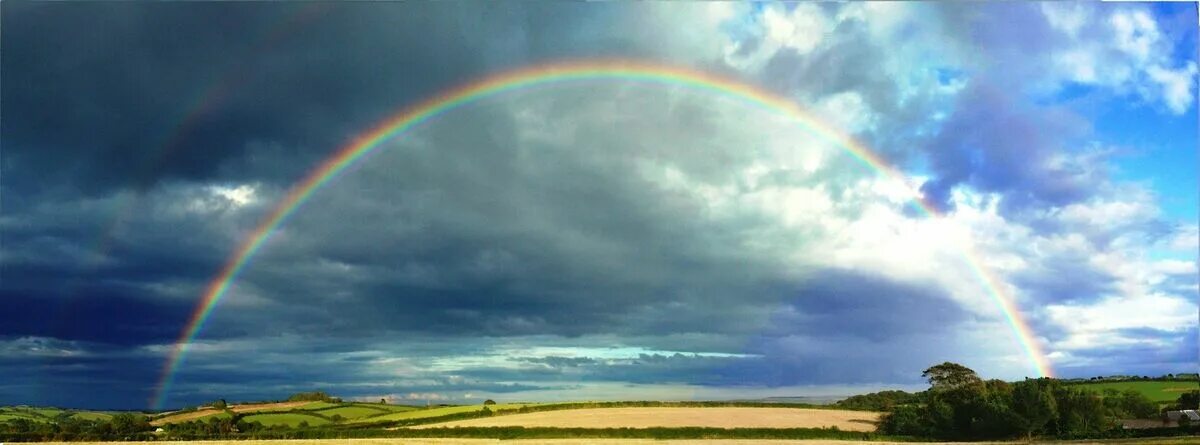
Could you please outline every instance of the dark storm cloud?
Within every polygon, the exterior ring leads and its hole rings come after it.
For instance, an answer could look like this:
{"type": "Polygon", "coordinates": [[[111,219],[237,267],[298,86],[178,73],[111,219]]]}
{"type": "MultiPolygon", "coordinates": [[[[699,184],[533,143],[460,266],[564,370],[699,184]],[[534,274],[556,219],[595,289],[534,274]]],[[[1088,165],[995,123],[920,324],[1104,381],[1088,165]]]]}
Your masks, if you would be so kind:
{"type": "Polygon", "coordinates": [[[830,269],[813,272],[813,276],[792,293],[791,301],[773,315],[773,324],[783,335],[837,335],[860,336],[873,341],[883,342],[897,335],[941,332],[952,329],[956,324],[970,318],[970,314],[934,288],[897,282],[879,276],[857,271],[830,269]]]}
{"type": "Polygon", "coordinates": [[[290,182],[336,147],[402,107],[487,74],[542,60],[608,55],[638,55],[640,46],[600,24],[622,11],[612,6],[597,5],[580,14],[582,5],[476,5],[431,3],[177,4],[24,4],[5,5],[6,25],[3,30],[4,98],[5,183],[23,189],[50,182],[90,194],[126,187],[144,188],[166,179],[204,181],[212,178],[290,182]],[[286,162],[261,165],[254,161],[263,155],[286,155],[286,162]],[[564,41],[563,36],[588,32],[594,33],[564,41]]]}
{"type": "Polygon", "coordinates": [[[6,405],[36,403],[40,405],[101,409],[140,409],[145,407],[146,401],[150,396],[150,383],[157,379],[159,358],[125,346],[85,341],[71,341],[39,337],[9,337],[0,335],[0,382],[0,404],[6,405]]]}
{"type": "Polygon", "coordinates": [[[812,276],[791,293],[787,304],[776,310],[766,331],[752,339],[747,349],[759,357],[734,361],[720,371],[720,377],[709,384],[736,384],[740,381],[752,381],[771,386],[792,385],[808,383],[860,383],[886,381],[909,382],[912,378],[911,369],[933,362],[943,353],[956,347],[953,333],[974,317],[938,290],[896,281],[860,271],[829,269],[812,272],[812,276]],[[889,366],[881,367],[871,364],[880,357],[888,357],[889,366]],[[926,342],[941,338],[939,347],[933,348],[926,342]],[[887,352],[904,350],[904,355],[887,352]]]}
{"type": "Polygon", "coordinates": [[[172,302],[132,296],[141,293],[135,290],[101,289],[74,289],[74,295],[53,295],[4,289],[0,291],[0,297],[6,309],[0,313],[0,336],[36,336],[127,345],[158,344],[171,341],[178,337],[179,328],[191,313],[191,303],[180,301],[172,302]]]}
{"type": "MultiPolygon", "coordinates": [[[[762,284],[774,275],[769,262],[737,247],[737,228],[718,225],[699,216],[701,203],[673,196],[641,178],[627,174],[629,144],[639,142],[638,137],[600,134],[572,138],[552,145],[538,144],[517,133],[505,107],[484,106],[462,111],[395,142],[318,194],[277,236],[286,242],[268,245],[239,281],[278,305],[283,315],[320,307],[312,313],[331,335],[353,335],[381,330],[431,332],[447,335],[515,336],[548,333],[573,336],[598,333],[649,334],[710,330],[746,332],[746,320],[781,295],[762,284]],[[709,302],[722,302],[741,297],[743,305],[717,313],[709,302]]],[[[698,141],[711,129],[692,125],[698,141]]],[[[554,117],[549,126],[567,125],[568,118],[554,117]]],[[[696,171],[721,171],[696,161],[696,171]]]]}
{"type": "Polygon", "coordinates": [[[290,181],[321,155],[396,108],[492,70],[523,63],[522,54],[493,50],[513,43],[506,36],[526,24],[522,6],[479,8],[448,4],[43,4],[5,4],[6,25],[3,31],[5,177],[10,187],[31,182],[69,184],[82,193],[101,193],[114,187],[147,186],[164,179],[206,180],[223,173],[227,177],[290,181]],[[244,171],[245,159],[254,157],[255,141],[285,146],[294,161],[265,170],[244,171]],[[484,40],[471,25],[482,22],[493,32],[484,40]]]}

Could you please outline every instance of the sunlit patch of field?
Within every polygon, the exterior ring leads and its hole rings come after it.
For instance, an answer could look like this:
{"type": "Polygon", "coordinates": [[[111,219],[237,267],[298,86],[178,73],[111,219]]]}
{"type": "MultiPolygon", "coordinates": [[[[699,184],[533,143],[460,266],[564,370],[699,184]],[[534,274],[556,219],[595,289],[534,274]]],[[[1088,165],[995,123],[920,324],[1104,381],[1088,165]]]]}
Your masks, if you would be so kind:
{"type": "MultiPolygon", "coordinates": [[[[483,405],[467,405],[463,406],[455,406],[410,410],[379,416],[355,419],[349,422],[373,422],[396,421],[435,417],[447,416],[448,415],[473,412],[482,410],[483,405]]],[[[514,410],[528,405],[520,404],[498,404],[494,405],[489,405],[489,409],[494,411],[503,410],[514,410]]]]}
{"type": "Polygon", "coordinates": [[[394,412],[389,410],[372,406],[362,405],[349,405],[317,410],[312,412],[327,417],[340,416],[346,419],[355,419],[373,416],[385,415],[394,412]]]}
{"type": "MultiPolygon", "coordinates": [[[[342,404],[319,401],[293,401],[291,402],[284,402],[249,404],[230,405],[229,410],[236,413],[262,413],[283,412],[295,410],[316,410],[346,406],[342,404]]],[[[154,420],[150,424],[157,426],[172,423],[178,423],[199,420],[207,420],[211,417],[229,417],[224,411],[209,407],[194,411],[172,413],[154,420]]]]}
{"type": "Polygon", "coordinates": [[[231,405],[229,409],[237,413],[286,411],[294,409],[304,409],[309,410],[337,406],[337,404],[319,401],[315,402],[311,401],[296,401],[292,402],[285,402],[231,405]]]}
{"type": "Polygon", "coordinates": [[[152,420],[150,424],[155,426],[159,426],[171,423],[178,423],[199,420],[207,420],[211,417],[220,418],[232,417],[229,414],[221,410],[211,409],[204,409],[195,411],[172,414],[168,416],[152,420]]]}
{"type": "Polygon", "coordinates": [[[285,425],[291,427],[297,427],[304,423],[310,426],[317,426],[329,424],[331,421],[325,418],[301,412],[289,412],[287,413],[275,413],[255,414],[244,417],[242,420],[248,423],[258,422],[265,426],[270,426],[285,425]]]}
{"type": "Polygon", "coordinates": [[[488,417],[417,426],[412,428],[457,427],[505,427],[509,426],[573,428],[629,428],[678,427],[751,428],[817,428],[836,427],[844,431],[870,432],[875,430],[880,414],[875,412],[817,409],[736,407],[623,407],[619,408],[594,408],[539,412],[488,417]]]}

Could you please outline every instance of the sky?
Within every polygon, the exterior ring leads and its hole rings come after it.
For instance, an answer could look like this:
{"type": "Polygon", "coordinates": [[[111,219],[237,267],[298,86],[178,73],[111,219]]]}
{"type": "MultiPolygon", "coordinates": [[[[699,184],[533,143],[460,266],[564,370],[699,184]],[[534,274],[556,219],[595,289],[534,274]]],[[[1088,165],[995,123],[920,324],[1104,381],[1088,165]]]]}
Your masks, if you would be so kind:
{"type": "Polygon", "coordinates": [[[199,2],[157,3],[3,2],[0,13],[0,403],[131,409],[193,405],[216,399],[265,400],[317,389],[347,398],[405,403],[604,399],[730,399],[778,396],[837,396],[886,388],[921,389],[920,371],[943,360],[963,363],[989,378],[1037,377],[1036,358],[1061,377],[1194,372],[1198,356],[1197,12],[1195,3],[962,3],[370,2],[199,2]],[[336,151],[402,110],[456,88],[506,72],[549,64],[603,59],[632,61],[715,76],[767,92],[862,145],[898,174],[883,174],[785,114],[707,90],[626,78],[592,79],[517,89],[464,104],[391,138],[319,189],[266,240],[218,301],[164,390],[163,371],[209,283],[294,186],[336,151]],[[1031,357],[989,287],[1011,306],[1040,357],[1031,357]]]}

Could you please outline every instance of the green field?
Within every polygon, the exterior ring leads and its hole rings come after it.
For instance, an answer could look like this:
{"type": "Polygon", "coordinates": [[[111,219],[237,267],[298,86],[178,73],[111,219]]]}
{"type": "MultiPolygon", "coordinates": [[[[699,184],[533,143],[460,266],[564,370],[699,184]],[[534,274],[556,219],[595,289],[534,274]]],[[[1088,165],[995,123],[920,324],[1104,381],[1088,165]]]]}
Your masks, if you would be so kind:
{"type": "MultiPolygon", "coordinates": [[[[484,405],[466,405],[464,406],[454,406],[424,409],[417,409],[374,417],[356,419],[351,421],[352,423],[394,421],[436,417],[478,411],[482,409],[484,405]]],[[[488,406],[492,411],[503,410],[514,410],[528,405],[524,404],[498,404],[488,406]]]]}
{"type": "Polygon", "coordinates": [[[43,418],[34,416],[25,415],[20,413],[4,412],[0,412],[0,422],[11,420],[17,420],[21,419],[40,422],[48,422],[51,420],[43,418]]]}
{"type": "Polygon", "coordinates": [[[52,422],[57,421],[59,417],[65,414],[69,414],[72,418],[84,420],[106,420],[112,418],[111,414],[103,412],[66,410],[55,408],[40,408],[19,406],[17,407],[0,407],[0,422],[15,419],[22,419],[41,422],[52,422]]]}
{"type": "Polygon", "coordinates": [[[389,412],[403,412],[417,410],[422,408],[417,406],[407,405],[374,404],[356,404],[356,405],[376,407],[386,410],[389,412]]]}
{"type": "Polygon", "coordinates": [[[1193,381],[1126,381],[1124,382],[1112,382],[1086,383],[1079,385],[1095,392],[1102,392],[1107,389],[1122,391],[1131,389],[1137,391],[1153,401],[1158,403],[1175,402],[1183,392],[1200,389],[1200,383],[1193,381]]]}
{"type": "Polygon", "coordinates": [[[82,411],[80,412],[75,412],[71,417],[76,419],[94,421],[103,420],[107,420],[112,418],[111,414],[100,412],[96,412],[82,411]]]}
{"type": "MultiPolygon", "coordinates": [[[[317,401],[300,406],[294,409],[307,410],[317,410],[334,407],[343,406],[343,404],[321,401],[317,401]]],[[[286,411],[294,408],[286,408],[280,410],[286,411]]],[[[264,412],[271,411],[269,410],[264,410],[264,412]]]]}
{"type": "Polygon", "coordinates": [[[248,423],[258,422],[265,426],[285,425],[291,427],[297,427],[304,421],[310,426],[326,425],[332,422],[324,418],[313,415],[295,412],[279,413],[257,414],[244,417],[243,420],[248,423]]]}
{"type": "Polygon", "coordinates": [[[327,417],[338,415],[346,419],[355,419],[373,416],[378,416],[391,413],[392,411],[382,408],[364,405],[350,405],[316,411],[314,412],[327,417]]]}

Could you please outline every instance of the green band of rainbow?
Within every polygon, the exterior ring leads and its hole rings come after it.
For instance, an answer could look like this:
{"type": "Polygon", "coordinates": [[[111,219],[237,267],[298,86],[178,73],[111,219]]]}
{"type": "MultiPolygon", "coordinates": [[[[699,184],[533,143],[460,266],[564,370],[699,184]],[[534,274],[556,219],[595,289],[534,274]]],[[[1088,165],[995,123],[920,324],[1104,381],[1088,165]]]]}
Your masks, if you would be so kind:
{"type": "MultiPolygon", "coordinates": [[[[208,285],[194,312],[168,357],[151,406],[157,409],[162,407],[175,374],[186,355],[188,346],[197,336],[205,322],[232,282],[275,230],[319,189],[356,161],[379,147],[381,143],[439,115],[479,100],[512,91],[542,85],[574,81],[610,79],[680,86],[731,98],[790,117],[815,137],[844,148],[848,153],[879,173],[903,181],[904,176],[859,142],[821,122],[802,110],[793,102],[753,86],[725,78],[683,68],[620,60],[586,60],[544,65],[502,73],[457,88],[402,110],[341,148],[290,189],[289,193],[260,223],[232,255],[220,272],[208,285]]],[[[978,256],[969,248],[964,248],[965,259],[1003,313],[1039,376],[1051,376],[1051,370],[1030,329],[1010,297],[1000,286],[1000,281],[984,268],[978,256]]],[[[936,216],[938,211],[917,198],[914,203],[926,214],[936,216]]]]}

